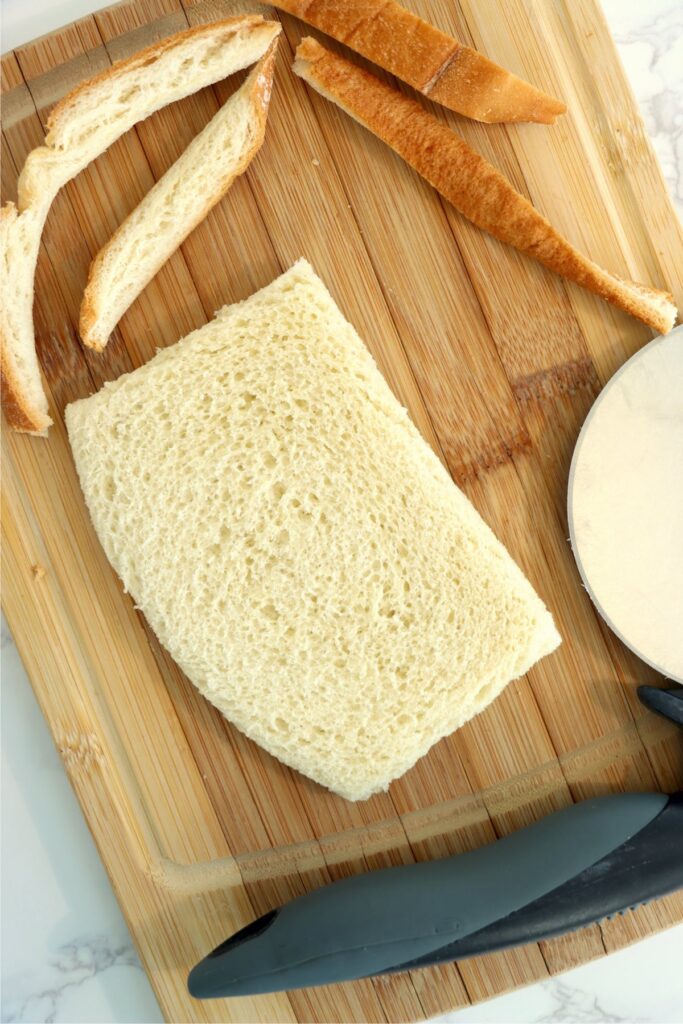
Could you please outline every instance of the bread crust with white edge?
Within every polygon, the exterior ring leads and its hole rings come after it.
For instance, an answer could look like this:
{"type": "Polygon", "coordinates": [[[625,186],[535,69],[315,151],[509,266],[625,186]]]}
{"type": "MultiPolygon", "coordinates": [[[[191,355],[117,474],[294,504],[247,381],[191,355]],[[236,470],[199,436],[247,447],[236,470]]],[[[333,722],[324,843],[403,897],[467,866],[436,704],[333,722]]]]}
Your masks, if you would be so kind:
{"type": "Polygon", "coordinates": [[[676,320],[677,310],[669,293],[621,278],[605,270],[581,253],[555,229],[509,181],[453,131],[415,101],[338,54],[329,51],[313,38],[305,37],[297,48],[294,71],[324,97],[330,100],[387,144],[447,199],[462,214],[479,227],[539,262],[555,273],[578,284],[663,334],[671,330],[676,320]]]}
{"type": "Polygon", "coordinates": [[[273,42],[267,53],[255,66],[239,90],[233,94],[122,224],[93,260],[81,306],[79,330],[83,343],[101,352],[120,318],[173,252],[225,194],[237,176],[244,172],[260,148],[264,138],[273,78],[277,42],[273,42]]]}
{"type": "Polygon", "coordinates": [[[45,144],[29,153],[18,182],[18,204],[7,203],[0,214],[0,264],[2,268],[0,326],[0,351],[3,403],[7,420],[17,430],[44,435],[51,422],[36,353],[32,312],[35,269],[43,226],[53,199],[61,187],[136,123],[157,110],[258,61],[268,49],[279,31],[279,25],[254,14],[220,21],[185,30],[156,43],[78,86],[55,106],[48,120],[45,144]]]}
{"type": "Polygon", "coordinates": [[[551,124],[567,110],[565,104],[496,64],[477,51],[464,45],[392,0],[274,0],[275,6],[294,15],[338,40],[440,104],[463,115],[486,123],[509,122],[533,122],[551,124]]]}
{"type": "Polygon", "coordinates": [[[221,309],[213,321],[134,371],[66,409],[66,424],[79,478],[96,532],[111,563],[160,640],[197,688],[237,727],[280,760],[349,800],[364,800],[407,771],[439,739],[461,726],[560,642],[551,616],[515,563],[449,475],[396,400],[367,349],[309,265],[303,260],[246,301],[221,309]]]}

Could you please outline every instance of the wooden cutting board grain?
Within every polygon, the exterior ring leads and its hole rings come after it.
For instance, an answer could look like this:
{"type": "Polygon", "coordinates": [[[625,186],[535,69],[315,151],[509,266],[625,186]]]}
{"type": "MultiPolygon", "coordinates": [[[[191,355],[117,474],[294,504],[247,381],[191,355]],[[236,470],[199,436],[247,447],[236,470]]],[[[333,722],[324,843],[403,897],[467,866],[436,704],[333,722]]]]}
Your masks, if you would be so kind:
{"type": "MultiPolygon", "coordinates": [[[[91,257],[236,86],[230,80],[160,112],[131,131],[59,193],[46,225],[36,279],[35,330],[55,422],[46,441],[3,431],[3,607],[166,1018],[171,1021],[392,1021],[420,1019],[555,974],[683,919],[683,897],[674,896],[563,938],[440,968],[309,991],[231,1001],[193,1002],[184,990],[187,968],[229,933],[291,896],[353,872],[474,848],[579,798],[622,789],[675,789],[683,786],[683,746],[673,727],[640,709],[635,684],[658,681],[601,623],[582,589],[567,541],[565,494],[571,451],[586,411],[611,373],[649,338],[647,329],[477,231],[383,145],[292,76],[292,50],[306,29],[285,16],[266,142],[255,163],[140,295],[102,356],[81,348],[75,325],[91,257]],[[63,427],[63,406],[141,363],[211,317],[214,310],[265,285],[302,254],[308,258],[369,346],[397,395],[457,481],[517,559],[555,615],[565,643],[465,728],[442,742],[386,794],[354,806],[282,766],[232,728],[195,691],[161,648],[105,561],[83,506],[63,427]]],[[[612,271],[672,290],[683,305],[683,237],[603,18],[594,0],[411,0],[414,10],[566,101],[570,112],[555,126],[483,126],[435,110],[507,175],[571,240],[612,271]]],[[[15,199],[17,174],[29,150],[41,143],[50,107],[71,87],[120,58],[185,26],[257,6],[252,3],[147,0],[118,4],[4,56],[2,199],[15,199]]]]}

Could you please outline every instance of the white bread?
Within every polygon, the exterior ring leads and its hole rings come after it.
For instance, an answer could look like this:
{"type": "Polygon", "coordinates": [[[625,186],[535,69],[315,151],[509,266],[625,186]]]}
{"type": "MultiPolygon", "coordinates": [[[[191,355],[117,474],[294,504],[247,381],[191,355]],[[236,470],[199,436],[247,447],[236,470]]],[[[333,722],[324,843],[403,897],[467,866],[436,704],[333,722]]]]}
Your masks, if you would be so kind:
{"type": "Polygon", "coordinates": [[[147,48],[77,87],[54,108],[48,121],[45,145],[29,153],[18,183],[18,210],[10,203],[3,209],[0,230],[0,261],[4,270],[2,288],[3,307],[0,313],[0,349],[4,405],[8,422],[17,429],[43,435],[51,423],[35,351],[32,313],[35,266],[44,222],[57,191],[132,126],[166,104],[182,98],[249,65],[262,57],[279,31],[279,26],[256,15],[224,20],[181,32],[147,48]]]}
{"type": "Polygon", "coordinates": [[[305,260],[243,303],[223,308],[212,321],[141,368],[66,408],[66,422],[75,462],[91,517],[107,556],[164,646],[203,694],[242,731],[281,760],[350,800],[366,799],[409,769],[437,741],[483,709],[505,686],[560,643],[551,617],[527,580],[428,447],[394,397],[364,345],[305,260]]]}
{"type": "Polygon", "coordinates": [[[120,226],[92,262],[80,312],[80,335],[86,345],[101,352],[120,318],[169,257],[227,191],[236,177],[244,172],[263,142],[273,79],[276,41],[251,72],[240,89],[234,93],[120,226]]]}
{"type": "Polygon", "coordinates": [[[15,430],[44,435],[51,423],[37,356],[33,331],[33,315],[34,277],[42,231],[47,211],[33,206],[20,214],[13,203],[7,203],[0,210],[0,359],[3,409],[6,420],[15,430]]]}
{"type": "Polygon", "coordinates": [[[300,42],[296,52],[294,71],[322,95],[333,102],[392,148],[465,216],[479,227],[539,262],[555,273],[576,283],[640,320],[662,334],[669,332],[676,321],[677,310],[669,293],[620,278],[600,267],[577,250],[512,186],[508,180],[464,141],[417,102],[341,56],[328,50],[310,36],[300,42]]]}
{"type": "Polygon", "coordinates": [[[392,0],[273,0],[275,6],[296,16],[331,36],[398,77],[429,98],[456,112],[483,122],[533,122],[551,124],[566,110],[565,104],[497,65],[477,51],[460,43],[392,0]]]}

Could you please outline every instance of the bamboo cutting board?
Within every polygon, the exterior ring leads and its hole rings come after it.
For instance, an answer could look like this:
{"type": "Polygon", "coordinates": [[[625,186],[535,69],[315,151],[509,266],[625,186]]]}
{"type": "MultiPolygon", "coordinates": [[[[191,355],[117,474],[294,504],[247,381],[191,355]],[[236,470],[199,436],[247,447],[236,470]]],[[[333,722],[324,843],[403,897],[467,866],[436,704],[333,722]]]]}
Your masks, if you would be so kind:
{"type": "MultiPolygon", "coordinates": [[[[396,1021],[423,1018],[565,970],[683,919],[680,894],[555,941],[406,975],[261,998],[195,1003],[185,993],[186,970],[222,938],[285,899],[348,873],[471,849],[577,799],[619,789],[675,789],[683,785],[683,746],[673,727],[641,710],[634,685],[657,680],[599,621],[582,589],[567,541],[565,498],[570,452],[588,408],[611,373],[650,337],[642,326],[500,245],[468,224],[390,151],[292,76],[292,49],[304,31],[297,21],[286,17],[265,146],[256,161],[132,306],[103,356],[81,348],[75,326],[89,261],[235,86],[225,82],[158,113],[125,136],[58,195],[45,230],[36,280],[35,329],[55,422],[46,441],[3,431],[3,607],[165,1015],[171,1021],[396,1021]],[[105,561],[85,512],[65,437],[62,409],[207,321],[215,309],[264,286],[301,255],[306,255],[370,347],[396,393],[460,485],[510,550],[554,613],[565,643],[476,719],[438,746],[387,793],[357,805],[345,802],[282,766],[234,730],[194,690],[158,644],[105,561]]],[[[605,266],[632,279],[670,288],[683,304],[683,238],[596,0],[411,0],[415,10],[567,102],[570,113],[556,126],[483,126],[437,111],[509,177],[568,237],[605,266]]],[[[17,173],[29,151],[41,142],[50,106],[78,82],[152,41],[192,24],[247,7],[246,3],[147,0],[120,4],[19,49],[3,58],[3,199],[15,199],[17,173]]]]}

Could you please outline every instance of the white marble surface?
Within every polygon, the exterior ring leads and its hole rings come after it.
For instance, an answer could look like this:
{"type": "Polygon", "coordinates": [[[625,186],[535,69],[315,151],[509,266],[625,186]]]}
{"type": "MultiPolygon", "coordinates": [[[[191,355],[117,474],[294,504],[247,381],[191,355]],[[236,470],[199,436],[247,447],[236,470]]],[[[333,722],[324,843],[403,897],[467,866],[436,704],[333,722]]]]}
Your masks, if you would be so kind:
{"type": "MultiPolygon", "coordinates": [[[[4,621],[2,631],[2,1022],[153,1022],[163,1020],[150,987],[138,963],[130,937],[4,621]]],[[[443,1018],[455,1022],[569,1022],[648,1021],[664,1024],[683,1022],[683,929],[682,925],[620,953],[562,976],[443,1018]]],[[[676,202],[683,211],[683,2],[676,0],[603,0],[604,7],[676,202]]],[[[2,0],[2,51],[103,5],[95,0],[2,0]]]]}

